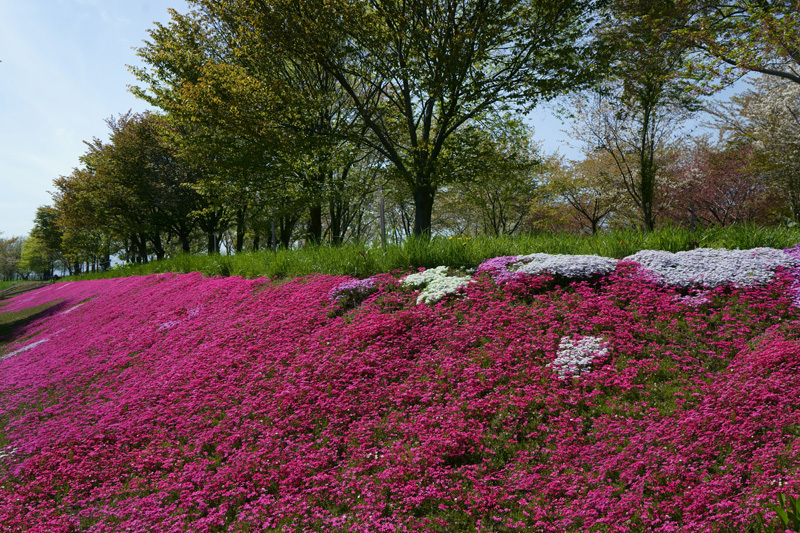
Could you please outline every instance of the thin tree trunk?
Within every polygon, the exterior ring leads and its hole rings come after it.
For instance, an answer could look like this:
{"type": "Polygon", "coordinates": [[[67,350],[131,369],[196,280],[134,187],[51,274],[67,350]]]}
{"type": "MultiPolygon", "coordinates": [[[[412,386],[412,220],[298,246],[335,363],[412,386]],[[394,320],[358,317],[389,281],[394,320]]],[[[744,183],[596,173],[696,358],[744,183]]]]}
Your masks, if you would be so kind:
{"type": "Polygon", "coordinates": [[[244,240],[246,229],[246,208],[241,208],[236,211],[236,239],[235,250],[237,254],[242,252],[244,244],[244,240]]]}

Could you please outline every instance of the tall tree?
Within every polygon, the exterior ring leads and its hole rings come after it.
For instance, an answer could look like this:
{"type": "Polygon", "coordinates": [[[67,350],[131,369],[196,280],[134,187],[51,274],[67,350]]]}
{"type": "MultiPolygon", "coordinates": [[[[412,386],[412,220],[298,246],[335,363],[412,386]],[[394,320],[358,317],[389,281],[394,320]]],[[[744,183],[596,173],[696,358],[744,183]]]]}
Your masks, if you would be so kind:
{"type": "Polygon", "coordinates": [[[698,88],[696,76],[686,66],[688,46],[680,36],[680,31],[685,28],[690,15],[676,0],[653,2],[649,0],[613,0],[608,4],[606,21],[597,31],[610,50],[610,75],[589,106],[579,111],[581,120],[576,132],[590,150],[602,150],[613,158],[626,190],[641,213],[642,225],[646,231],[652,231],[655,225],[655,195],[658,172],[658,153],[670,139],[676,125],[690,112],[698,109],[698,88]]]}
{"type": "Polygon", "coordinates": [[[366,142],[392,163],[414,198],[414,234],[430,234],[434,196],[445,180],[440,160],[449,138],[463,125],[495,108],[514,106],[527,110],[540,101],[586,84],[592,77],[591,47],[586,33],[595,0],[543,0],[535,2],[520,0],[414,0],[399,2],[392,0],[315,0],[304,2],[277,0],[258,2],[238,0],[196,0],[210,11],[222,10],[241,20],[239,42],[250,42],[249,48],[275,49],[313,61],[331,75],[350,98],[358,116],[372,135],[366,142]]]}
{"type": "MultiPolygon", "coordinates": [[[[355,117],[348,98],[330,75],[313,62],[253,45],[251,41],[241,39],[243,21],[223,5],[183,14],[172,11],[172,21],[167,26],[158,24],[139,53],[149,68],[133,69],[138,78],[147,84],[146,88],[134,88],[135,93],[165,110],[179,133],[175,138],[183,153],[206,164],[210,171],[203,179],[204,187],[227,193],[235,209],[238,228],[244,224],[246,204],[254,201],[269,202],[272,207],[291,204],[294,211],[298,200],[308,206],[309,218],[307,240],[318,243],[322,237],[323,206],[330,198],[340,196],[350,168],[363,155],[359,145],[365,128],[348,136],[355,117]]],[[[289,214],[270,208],[273,218],[283,218],[289,214]]],[[[241,246],[243,234],[237,230],[237,250],[241,246]]],[[[253,204],[255,211],[263,211],[262,206],[253,204]]]]}

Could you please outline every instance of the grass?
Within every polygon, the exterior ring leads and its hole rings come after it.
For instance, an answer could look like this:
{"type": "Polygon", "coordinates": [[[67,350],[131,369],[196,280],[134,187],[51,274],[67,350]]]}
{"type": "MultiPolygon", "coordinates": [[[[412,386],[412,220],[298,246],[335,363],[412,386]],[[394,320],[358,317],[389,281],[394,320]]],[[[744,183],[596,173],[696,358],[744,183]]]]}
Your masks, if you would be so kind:
{"type": "Polygon", "coordinates": [[[11,341],[10,335],[14,330],[23,326],[31,322],[47,311],[51,307],[59,303],[59,299],[34,307],[12,312],[4,312],[0,311],[0,352],[2,352],[4,345],[11,341]]]}
{"type": "Polygon", "coordinates": [[[304,249],[251,252],[234,255],[180,255],[157,262],[119,267],[108,271],[83,275],[74,279],[95,279],[169,272],[201,272],[209,276],[223,276],[295,278],[315,274],[348,275],[361,278],[381,273],[420,267],[428,268],[442,265],[465,269],[477,267],[483,260],[498,256],[536,253],[567,254],[594,254],[607,257],[622,258],[645,249],[656,249],[676,252],[699,247],[741,249],[760,247],[785,248],[800,243],[800,228],[773,227],[767,228],[750,225],[740,225],[696,230],[666,227],[651,233],[635,231],[615,231],[594,235],[580,235],[561,233],[525,234],[512,237],[504,236],[450,237],[435,237],[429,241],[411,239],[400,245],[390,245],[384,250],[379,246],[352,244],[339,247],[309,246],[304,249]]]}
{"type": "Polygon", "coordinates": [[[0,281],[0,292],[10,288],[15,285],[16,285],[22,282],[19,280],[16,280],[12,281],[0,281]]]}

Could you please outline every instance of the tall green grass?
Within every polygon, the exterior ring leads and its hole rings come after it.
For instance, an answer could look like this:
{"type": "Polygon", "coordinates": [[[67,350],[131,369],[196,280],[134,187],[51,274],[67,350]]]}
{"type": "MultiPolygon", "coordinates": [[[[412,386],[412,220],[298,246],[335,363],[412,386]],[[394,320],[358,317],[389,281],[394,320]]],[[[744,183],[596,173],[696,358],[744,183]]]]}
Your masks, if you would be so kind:
{"type": "Polygon", "coordinates": [[[691,231],[683,228],[664,228],[651,233],[632,231],[616,231],[595,235],[559,234],[555,233],[492,237],[436,237],[430,240],[411,239],[400,245],[390,245],[384,250],[379,246],[352,244],[339,247],[324,246],[310,246],[303,249],[251,252],[228,256],[182,255],[156,262],[115,268],[106,272],[82,275],[79,279],[90,279],[169,272],[200,272],[210,276],[239,276],[247,278],[267,277],[292,278],[316,274],[350,275],[356,277],[366,277],[374,274],[421,267],[447,266],[464,269],[475,268],[486,259],[499,256],[538,253],[563,254],[594,254],[607,257],[622,258],[645,249],[655,249],[677,252],[698,247],[744,249],[759,247],[784,248],[800,243],[800,228],[765,228],[749,225],[691,231]]]}

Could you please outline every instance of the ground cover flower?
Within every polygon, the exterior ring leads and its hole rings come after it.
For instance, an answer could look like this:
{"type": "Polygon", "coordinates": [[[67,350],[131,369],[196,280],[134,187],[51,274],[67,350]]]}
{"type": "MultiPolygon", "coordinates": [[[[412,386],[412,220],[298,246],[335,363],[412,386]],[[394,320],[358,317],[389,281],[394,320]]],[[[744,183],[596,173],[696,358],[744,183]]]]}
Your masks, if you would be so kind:
{"type": "Polygon", "coordinates": [[[529,255],[496,257],[483,262],[478,268],[478,272],[490,272],[496,281],[506,281],[522,275],[534,275],[549,274],[569,279],[584,279],[599,275],[604,275],[613,271],[617,265],[617,260],[593,255],[572,255],[535,253],[529,255]]]}
{"type": "Polygon", "coordinates": [[[448,266],[440,266],[435,268],[429,269],[413,274],[408,275],[401,280],[401,284],[406,287],[415,288],[422,288],[417,298],[417,303],[425,303],[432,304],[438,302],[447,295],[452,294],[469,284],[471,280],[471,276],[450,275],[448,266]]]}
{"type": "Polygon", "coordinates": [[[763,285],[772,279],[775,269],[779,267],[795,267],[800,265],[800,261],[784,251],[768,248],[759,248],[747,250],[733,250],[698,248],[693,250],[674,253],[656,250],[644,250],[625,258],[626,261],[633,261],[642,265],[646,271],[654,276],[656,281],[668,285],[680,287],[700,286],[711,287],[726,285],[736,285],[740,286],[763,285]]]}
{"type": "MultiPolygon", "coordinates": [[[[2,311],[59,302],[17,331],[5,354],[32,347],[0,362],[0,523],[6,531],[249,531],[539,531],[543,532],[742,531],[778,492],[800,493],[800,310],[792,304],[793,270],[778,268],[764,285],[707,287],[702,305],[685,300],[686,290],[650,281],[629,261],[598,279],[544,286],[550,290],[515,292],[528,286],[513,279],[498,285],[491,276],[478,276],[445,305],[417,305],[416,290],[385,277],[375,280],[380,288],[355,309],[332,315],[331,291],[352,278],[317,275],[274,286],[265,280],[202,277],[198,274],[150,276],[57,284],[15,297],[2,311]],[[602,355],[603,364],[581,365],[580,379],[561,379],[554,361],[580,346],[584,357],[602,355]]],[[[526,283],[546,276],[524,276],[526,283]]]]}
{"type": "Polygon", "coordinates": [[[603,346],[603,339],[599,337],[589,336],[584,336],[576,340],[569,337],[564,337],[560,340],[556,356],[551,365],[562,380],[571,376],[576,376],[591,369],[592,362],[596,359],[607,355],[608,351],[607,347],[603,346]]]}

